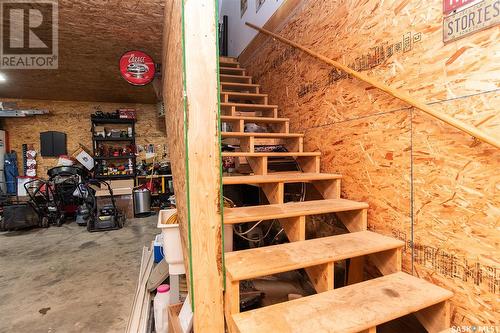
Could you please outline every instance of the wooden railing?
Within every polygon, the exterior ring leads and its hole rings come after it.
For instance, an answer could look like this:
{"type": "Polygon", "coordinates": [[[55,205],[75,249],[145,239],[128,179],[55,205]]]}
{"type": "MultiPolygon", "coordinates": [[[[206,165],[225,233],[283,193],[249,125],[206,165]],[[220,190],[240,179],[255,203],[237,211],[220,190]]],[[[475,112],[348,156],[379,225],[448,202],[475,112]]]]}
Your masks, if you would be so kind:
{"type": "Polygon", "coordinates": [[[267,30],[250,23],[246,21],[246,25],[262,33],[270,36],[284,43],[301,50],[306,53],[324,62],[344,71],[352,76],[364,81],[396,98],[397,98],[428,114],[472,136],[497,148],[500,148],[500,141],[488,134],[473,126],[448,115],[433,109],[424,103],[412,97],[408,94],[393,88],[364,74],[354,70],[336,61],[330,59],[301,45],[267,30]]]}

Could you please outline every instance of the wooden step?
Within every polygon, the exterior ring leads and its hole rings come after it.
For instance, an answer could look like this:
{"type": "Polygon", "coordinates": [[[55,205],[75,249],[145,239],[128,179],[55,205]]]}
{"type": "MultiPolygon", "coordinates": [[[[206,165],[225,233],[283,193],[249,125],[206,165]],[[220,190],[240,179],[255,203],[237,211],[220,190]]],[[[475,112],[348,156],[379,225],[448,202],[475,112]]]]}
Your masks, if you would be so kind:
{"type": "Polygon", "coordinates": [[[231,61],[220,59],[219,62],[219,67],[226,67],[239,68],[240,66],[240,65],[236,60],[232,61],[231,61]]]}
{"type": "Polygon", "coordinates": [[[281,183],[301,183],[306,182],[321,181],[341,179],[343,177],[338,174],[316,173],[309,173],[287,172],[285,173],[276,173],[265,175],[241,176],[227,176],[223,177],[223,184],[226,185],[251,184],[258,184],[281,183]]]}
{"type": "Polygon", "coordinates": [[[406,315],[419,311],[421,315],[425,316],[428,328],[432,326],[432,332],[437,332],[449,326],[449,316],[444,315],[447,309],[446,301],[452,297],[454,293],[402,272],[399,272],[382,277],[299,299],[233,315],[229,318],[234,329],[230,330],[242,333],[271,332],[289,333],[294,332],[337,332],[348,333],[361,332],[406,315]]]}
{"type": "Polygon", "coordinates": [[[224,56],[220,56],[219,59],[219,63],[235,63],[239,64],[238,59],[234,57],[224,56]]]}
{"type": "Polygon", "coordinates": [[[357,232],[296,242],[226,253],[225,258],[226,273],[232,281],[241,281],[318,265],[395,249],[401,248],[406,244],[399,240],[368,231],[357,232]]]}
{"type": "Polygon", "coordinates": [[[268,95],[266,94],[249,93],[233,92],[221,92],[221,101],[226,103],[230,102],[243,101],[250,101],[265,104],[267,104],[268,100],[268,95]]]}
{"type": "Polygon", "coordinates": [[[266,138],[300,138],[304,136],[303,134],[297,133],[276,133],[244,132],[222,132],[221,134],[222,138],[234,138],[245,137],[266,138]]]}
{"type": "Polygon", "coordinates": [[[251,76],[233,75],[224,74],[220,74],[220,79],[221,83],[231,82],[232,83],[240,83],[251,84],[252,82],[252,78],[251,76]]]}
{"type": "Polygon", "coordinates": [[[260,85],[258,84],[244,83],[226,82],[222,82],[220,83],[221,87],[221,91],[224,92],[232,91],[239,92],[248,92],[259,93],[260,91],[260,85]]]}
{"type": "Polygon", "coordinates": [[[219,69],[219,73],[222,74],[234,75],[238,75],[245,76],[246,72],[247,71],[243,68],[235,67],[222,67],[222,65],[219,69]]]}
{"type": "Polygon", "coordinates": [[[269,158],[274,158],[293,157],[300,167],[303,172],[312,173],[320,173],[320,152],[253,152],[249,150],[251,148],[243,147],[247,151],[237,152],[222,152],[222,157],[232,157],[239,158],[241,163],[247,162],[250,166],[253,172],[258,175],[266,175],[269,170],[269,158]]]}
{"type": "Polygon", "coordinates": [[[292,217],[324,214],[351,211],[368,209],[368,204],[363,202],[359,202],[343,199],[329,199],[327,200],[317,200],[301,202],[292,202],[281,204],[277,204],[253,206],[230,208],[224,208],[224,224],[233,224],[251,222],[263,220],[283,219],[292,217]]]}
{"type": "Polygon", "coordinates": [[[303,152],[303,134],[291,133],[264,133],[242,132],[222,132],[221,135],[224,140],[224,143],[234,145],[239,145],[242,152],[255,153],[255,146],[261,145],[284,145],[289,152],[303,152]]]}
{"type": "Polygon", "coordinates": [[[221,106],[222,115],[235,116],[241,116],[246,114],[244,113],[252,113],[247,116],[260,116],[278,118],[278,105],[259,104],[237,103],[229,103],[223,102],[219,105],[221,106]]]}
{"type": "Polygon", "coordinates": [[[221,121],[233,124],[232,125],[232,131],[237,132],[244,132],[244,127],[246,123],[254,123],[264,125],[270,130],[274,132],[281,133],[289,133],[289,119],[287,118],[256,117],[240,116],[221,116],[221,121]]]}

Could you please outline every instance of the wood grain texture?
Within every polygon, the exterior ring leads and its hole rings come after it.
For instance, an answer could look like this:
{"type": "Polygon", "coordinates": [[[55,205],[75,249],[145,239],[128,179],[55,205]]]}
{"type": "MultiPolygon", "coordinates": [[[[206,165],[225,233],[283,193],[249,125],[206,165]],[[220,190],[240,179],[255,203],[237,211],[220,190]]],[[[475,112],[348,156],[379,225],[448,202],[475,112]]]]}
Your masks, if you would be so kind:
{"type": "Polygon", "coordinates": [[[367,231],[339,235],[277,245],[226,253],[226,268],[233,281],[238,281],[290,271],[301,268],[320,265],[333,262],[402,247],[404,243],[393,238],[367,231]]]}
{"type": "MultiPolygon", "coordinates": [[[[500,218],[497,171],[500,165],[497,153],[472,138],[410,108],[405,104],[308,56],[268,37],[251,58],[241,64],[261,87],[260,93],[268,93],[270,103],[279,105],[279,116],[289,118],[291,131],[305,134],[305,151],[318,150],[322,152],[321,171],[343,174],[342,197],[369,202],[368,223],[369,229],[404,240],[403,270],[412,272],[412,250],[415,274],[455,291],[451,309],[453,325],[495,324],[500,313],[498,306],[500,264],[498,250],[498,222],[500,218]],[[414,186],[414,243],[411,231],[411,182],[414,186]]],[[[442,44],[442,1],[396,1],[310,0],[275,31],[328,57],[363,71],[367,75],[395,88],[401,89],[451,116],[478,127],[496,138],[500,137],[499,99],[500,65],[496,58],[500,48],[498,27],[482,31],[447,45],[442,44]],[[403,38],[409,32],[412,38],[411,49],[403,51],[403,38]],[[402,48],[396,52],[399,43],[402,48]]]]}
{"type": "Polygon", "coordinates": [[[434,305],[442,302],[452,296],[451,292],[404,273],[396,273],[390,275],[311,296],[233,315],[233,318],[241,333],[270,332],[312,332],[331,333],[335,332],[356,333],[376,326],[394,319],[434,305]]]}
{"type": "MultiPolygon", "coordinates": [[[[219,136],[219,99],[217,71],[218,57],[216,46],[217,30],[215,0],[186,1],[175,0],[173,10],[175,17],[180,16],[182,7],[182,34],[183,45],[166,43],[182,50],[165,48],[167,55],[171,53],[176,61],[170,71],[175,71],[176,81],[165,81],[165,91],[170,90],[175,82],[174,109],[169,111],[177,112],[175,116],[176,136],[172,138],[173,144],[178,146],[179,159],[186,158],[183,163],[177,165],[174,177],[180,177],[177,181],[188,185],[189,192],[182,208],[189,211],[189,246],[191,269],[191,292],[194,310],[193,327],[194,332],[224,332],[223,280],[222,276],[223,266],[221,199],[221,162],[219,136]],[[184,71],[184,87],[178,75],[184,71]],[[179,52],[185,53],[181,59],[179,52]]],[[[171,32],[171,38],[179,42],[181,38],[179,29],[171,32]]],[[[167,123],[172,115],[167,113],[167,123]]],[[[167,7],[171,1],[166,1],[167,7]]],[[[177,196],[180,191],[176,188],[177,196]]]]}
{"type": "Polygon", "coordinates": [[[118,66],[119,60],[123,53],[136,49],[146,52],[157,62],[161,64],[161,41],[163,22],[164,0],[131,0],[113,1],[91,0],[59,0],[59,70],[4,70],[9,81],[9,85],[2,85],[0,97],[13,98],[55,100],[113,102],[122,103],[156,103],[157,99],[152,85],[140,87],[130,85],[121,77],[118,66]]]}
{"type": "MultiPolygon", "coordinates": [[[[154,144],[161,154],[166,143],[165,120],[158,117],[156,105],[146,104],[76,102],[58,101],[24,100],[10,100],[17,102],[20,107],[24,108],[47,109],[50,114],[26,118],[8,118],[2,119],[3,127],[9,134],[10,147],[18,153],[19,169],[22,173],[22,144],[34,144],[35,149],[40,153],[40,132],[49,131],[60,131],[67,134],[67,148],[69,155],[73,152],[82,144],[92,152],[91,120],[90,115],[95,112],[97,106],[104,112],[112,112],[119,108],[132,108],[137,109],[136,138],[136,144],[141,145],[154,144]]],[[[37,155],[37,170],[39,176],[46,177],[48,169],[57,165],[57,158],[45,157],[37,155]]]]}

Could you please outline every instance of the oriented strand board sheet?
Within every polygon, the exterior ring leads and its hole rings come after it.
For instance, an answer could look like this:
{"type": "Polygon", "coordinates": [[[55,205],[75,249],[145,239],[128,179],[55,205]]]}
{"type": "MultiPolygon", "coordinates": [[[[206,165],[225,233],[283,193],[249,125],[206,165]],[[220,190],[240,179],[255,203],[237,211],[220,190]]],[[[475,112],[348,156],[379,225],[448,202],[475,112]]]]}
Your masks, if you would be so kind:
{"type": "Polygon", "coordinates": [[[163,38],[163,47],[164,51],[163,58],[163,94],[166,113],[165,117],[166,121],[167,139],[171,156],[171,162],[173,179],[176,196],[179,226],[183,248],[184,262],[186,269],[186,274],[188,281],[188,286],[191,279],[189,263],[190,263],[189,242],[187,183],[186,170],[187,171],[184,114],[182,44],[182,20],[181,16],[182,10],[182,1],[178,0],[166,3],[165,14],[165,22],[163,38]]]}
{"type": "Polygon", "coordinates": [[[319,150],[322,154],[321,160],[322,172],[343,174],[342,185],[342,197],[369,203],[368,216],[368,226],[370,230],[400,238],[405,241],[404,254],[404,267],[405,271],[411,271],[411,252],[409,247],[410,221],[410,131],[409,116],[407,112],[397,112],[397,113],[361,119],[349,122],[334,124],[306,131],[305,150],[312,151],[319,150]]]}
{"type": "MultiPolygon", "coordinates": [[[[500,315],[498,304],[500,273],[498,234],[500,214],[498,171],[500,167],[499,152],[432,118],[410,108],[403,103],[299,51],[268,38],[251,59],[242,64],[262,87],[262,93],[269,93],[270,103],[279,105],[279,116],[290,118],[291,131],[305,133],[305,151],[318,150],[322,152],[322,172],[343,173],[342,193],[345,198],[367,201],[370,205],[368,217],[370,229],[402,239],[407,245],[404,260],[404,270],[410,272],[412,267],[412,249],[414,253],[413,264],[415,274],[452,289],[456,294],[452,302],[453,325],[493,324],[500,315]],[[413,182],[415,199],[411,202],[411,186],[413,182]],[[415,216],[411,219],[412,203],[415,216]]],[[[500,133],[500,64],[498,60],[500,31],[498,27],[482,31],[447,45],[442,43],[442,1],[374,0],[308,0],[276,32],[311,49],[363,72],[430,104],[435,108],[498,137],[500,133]]]]}

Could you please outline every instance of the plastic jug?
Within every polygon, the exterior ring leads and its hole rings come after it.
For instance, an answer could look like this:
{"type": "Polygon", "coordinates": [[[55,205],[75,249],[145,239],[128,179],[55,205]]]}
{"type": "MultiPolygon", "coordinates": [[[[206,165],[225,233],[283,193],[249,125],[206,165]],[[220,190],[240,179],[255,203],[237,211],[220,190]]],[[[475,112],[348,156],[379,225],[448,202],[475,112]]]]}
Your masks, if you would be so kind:
{"type": "Polygon", "coordinates": [[[157,293],[154,299],[154,309],[155,325],[155,329],[156,333],[168,333],[168,322],[167,307],[169,306],[170,292],[170,285],[160,285],[157,289],[157,293]]]}

